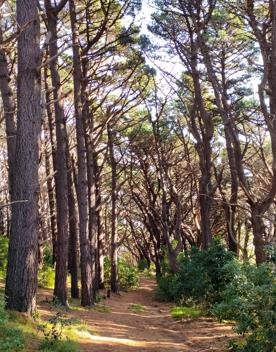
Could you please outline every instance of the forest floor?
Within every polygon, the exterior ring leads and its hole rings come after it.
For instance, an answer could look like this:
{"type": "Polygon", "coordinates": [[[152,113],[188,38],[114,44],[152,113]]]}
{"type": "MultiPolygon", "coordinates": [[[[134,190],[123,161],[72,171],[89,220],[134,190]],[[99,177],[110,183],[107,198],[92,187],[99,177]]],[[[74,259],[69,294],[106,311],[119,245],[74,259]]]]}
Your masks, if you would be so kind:
{"type": "MultiPolygon", "coordinates": [[[[159,302],[154,299],[154,291],[155,283],[153,279],[141,278],[141,286],[137,290],[119,294],[102,300],[96,308],[88,309],[81,308],[74,300],[72,304],[72,308],[66,313],[67,317],[77,320],[82,320],[84,328],[79,328],[77,332],[79,336],[78,341],[81,352],[145,352],[204,352],[211,351],[222,352],[227,351],[227,341],[235,336],[231,324],[220,324],[209,318],[203,317],[191,320],[176,320],[171,317],[170,312],[172,305],[163,302],[159,302]]],[[[42,319],[53,315],[53,308],[50,302],[52,295],[52,290],[39,290],[38,309],[42,319]]]]}

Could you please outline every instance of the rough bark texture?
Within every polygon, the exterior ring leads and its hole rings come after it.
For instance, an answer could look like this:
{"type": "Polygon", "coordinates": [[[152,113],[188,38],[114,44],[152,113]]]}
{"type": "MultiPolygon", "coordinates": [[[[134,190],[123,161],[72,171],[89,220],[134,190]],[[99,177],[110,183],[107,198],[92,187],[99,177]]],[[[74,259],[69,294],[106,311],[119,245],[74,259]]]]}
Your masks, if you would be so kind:
{"type": "Polygon", "coordinates": [[[77,221],[76,206],[76,202],[74,193],[74,189],[73,176],[72,177],[74,167],[73,162],[70,157],[69,146],[67,148],[67,154],[68,176],[68,194],[69,216],[69,241],[68,264],[68,269],[70,273],[71,277],[71,298],[79,298],[78,275],[78,240],[77,221]]]}
{"type": "Polygon", "coordinates": [[[110,161],[112,173],[111,178],[112,187],[111,194],[111,291],[115,293],[118,291],[117,277],[118,273],[117,265],[118,261],[118,252],[117,217],[117,208],[116,204],[117,198],[117,179],[116,181],[117,173],[117,167],[114,152],[114,137],[112,127],[108,126],[108,144],[110,161]]]}
{"type": "MultiPolygon", "coordinates": [[[[5,125],[6,130],[7,142],[8,159],[8,163],[9,171],[8,169],[9,183],[9,191],[11,200],[12,200],[13,188],[15,168],[16,142],[16,135],[15,112],[15,103],[12,90],[9,82],[10,80],[9,75],[7,58],[6,53],[4,49],[0,47],[0,90],[3,104],[5,125]]],[[[3,40],[2,32],[0,28],[0,45],[3,40]]],[[[1,19],[1,13],[0,16],[1,19]]]]}
{"type": "Polygon", "coordinates": [[[39,190],[38,177],[39,147],[41,120],[41,112],[40,101],[41,91],[39,66],[41,59],[41,54],[39,45],[40,39],[40,26],[36,0],[17,0],[17,23],[20,28],[24,28],[18,39],[18,55],[17,98],[18,102],[17,123],[16,158],[16,172],[14,176],[13,198],[14,202],[12,209],[12,224],[9,248],[6,287],[5,294],[7,298],[6,304],[8,309],[31,313],[35,308],[36,303],[38,240],[38,194],[39,190]]]}
{"type": "Polygon", "coordinates": [[[48,173],[50,176],[50,165],[51,167],[50,159],[47,160],[49,153],[52,158],[52,170],[56,170],[56,142],[54,130],[54,120],[52,108],[50,103],[51,99],[50,88],[48,82],[48,69],[46,66],[44,69],[44,76],[46,95],[45,93],[46,99],[47,127],[45,121],[45,138],[48,139],[51,146],[51,151],[46,151],[46,173],[48,168],[47,179],[47,186],[48,192],[50,213],[51,229],[51,234],[53,254],[53,266],[56,261],[56,246],[57,232],[56,209],[55,180],[54,173],[51,178],[48,178],[48,173]]]}
{"type": "Polygon", "coordinates": [[[67,138],[65,117],[63,105],[62,106],[61,82],[58,67],[57,25],[58,17],[58,11],[51,6],[51,0],[45,0],[45,8],[46,8],[48,32],[50,33],[49,51],[50,57],[50,68],[53,90],[55,116],[56,130],[56,138],[57,142],[56,147],[56,174],[55,178],[56,184],[56,200],[57,222],[57,236],[56,259],[56,269],[54,295],[58,299],[60,303],[66,305],[67,303],[67,287],[68,233],[68,195],[67,172],[66,149],[67,138]]]}
{"type": "Polygon", "coordinates": [[[70,10],[70,15],[72,31],[73,55],[73,64],[74,72],[73,70],[74,82],[74,103],[76,123],[77,153],[78,165],[77,188],[77,192],[79,216],[80,246],[81,285],[81,304],[84,306],[89,306],[93,304],[93,292],[92,287],[93,283],[92,276],[91,255],[90,250],[90,243],[88,235],[88,194],[87,171],[86,159],[85,136],[85,131],[82,110],[82,103],[81,88],[82,78],[80,54],[80,50],[78,45],[76,23],[76,8],[73,0],[69,0],[70,10]]]}

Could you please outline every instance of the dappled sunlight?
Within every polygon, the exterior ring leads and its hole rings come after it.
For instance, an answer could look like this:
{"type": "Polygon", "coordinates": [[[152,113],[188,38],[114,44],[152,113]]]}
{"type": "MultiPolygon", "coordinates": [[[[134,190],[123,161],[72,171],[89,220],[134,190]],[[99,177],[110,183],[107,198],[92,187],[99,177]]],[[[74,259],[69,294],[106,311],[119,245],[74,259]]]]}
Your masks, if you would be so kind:
{"type": "Polygon", "coordinates": [[[157,344],[163,347],[181,347],[180,343],[167,342],[157,341],[142,341],[131,339],[124,338],[120,338],[101,336],[93,335],[88,332],[78,332],[81,338],[82,337],[87,338],[91,340],[96,343],[100,343],[105,342],[103,343],[117,344],[130,346],[141,347],[156,347],[157,344]]]}
{"type": "MultiPolygon", "coordinates": [[[[194,352],[203,351],[226,352],[226,343],[228,338],[235,336],[232,329],[231,324],[220,324],[213,321],[212,319],[203,317],[193,320],[186,319],[182,321],[173,319],[170,314],[171,304],[155,301],[153,298],[153,292],[155,285],[153,280],[145,279],[141,279],[141,289],[113,296],[103,301],[110,309],[110,311],[100,312],[92,309],[72,310],[67,311],[67,315],[75,319],[81,320],[85,324],[85,329],[74,329],[74,333],[78,338],[81,352],[147,352],[194,352]],[[130,310],[132,306],[143,307],[142,311],[137,311],[130,310]]],[[[39,306],[40,314],[46,319],[54,314],[55,310],[48,298],[50,290],[43,290],[39,306]]]]}

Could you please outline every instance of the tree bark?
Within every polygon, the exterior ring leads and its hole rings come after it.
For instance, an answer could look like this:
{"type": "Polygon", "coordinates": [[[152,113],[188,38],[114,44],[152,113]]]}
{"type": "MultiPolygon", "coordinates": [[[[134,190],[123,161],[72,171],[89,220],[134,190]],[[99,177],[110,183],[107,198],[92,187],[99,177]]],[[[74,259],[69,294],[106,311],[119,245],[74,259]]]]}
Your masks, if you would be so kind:
{"type": "Polygon", "coordinates": [[[67,138],[66,127],[66,122],[63,105],[62,104],[62,90],[57,58],[58,58],[58,48],[57,43],[58,37],[57,33],[58,11],[52,7],[50,0],[45,0],[45,4],[47,19],[47,28],[50,35],[49,47],[50,61],[50,68],[53,91],[55,116],[56,130],[56,174],[55,178],[56,184],[56,200],[57,222],[56,270],[55,281],[54,295],[62,305],[67,305],[67,283],[68,249],[68,189],[66,151],[67,138]]]}
{"type": "Polygon", "coordinates": [[[41,108],[40,104],[41,92],[40,71],[41,53],[39,45],[40,41],[40,23],[36,0],[17,0],[17,6],[16,15],[19,28],[24,28],[18,38],[18,60],[17,93],[17,133],[15,162],[16,166],[16,172],[14,176],[13,197],[14,203],[12,207],[12,226],[9,246],[7,276],[5,294],[7,308],[23,312],[32,313],[35,309],[36,303],[38,253],[38,199],[39,185],[38,180],[39,146],[41,123],[41,108]]]}
{"type": "Polygon", "coordinates": [[[111,255],[111,291],[115,293],[118,292],[118,270],[117,266],[118,262],[118,248],[117,219],[117,208],[116,204],[117,198],[117,167],[114,152],[114,133],[111,126],[108,123],[108,143],[109,153],[111,168],[111,255]]]}
{"type": "MultiPolygon", "coordinates": [[[[10,201],[12,201],[14,177],[15,171],[16,141],[16,135],[15,112],[15,103],[12,90],[10,86],[10,80],[8,67],[8,63],[6,53],[4,49],[0,47],[0,90],[2,98],[4,113],[4,117],[6,132],[7,141],[8,161],[8,168],[9,185],[10,201]]],[[[0,45],[3,40],[3,35],[0,27],[0,45]]],[[[1,19],[1,13],[0,16],[1,19]]]]}
{"type": "Polygon", "coordinates": [[[79,298],[78,275],[78,239],[77,224],[76,204],[74,192],[74,188],[73,177],[72,175],[74,166],[70,154],[69,150],[69,146],[67,144],[67,157],[68,179],[68,194],[69,216],[69,240],[68,263],[68,269],[71,276],[71,298],[79,298]]]}
{"type": "Polygon", "coordinates": [[[93,304],[93,291],[92,287],[93,283],[92,274],[92,264],[90,249],[90,243],[88,233],[88,190],[87,169],[86,158],[85,135],[85,130],[82,112],[82,93],[81,95],[82,77],[80,51],[78,41],[76,23],[77,21],[75,4],[73,0],[69,0],[70,12],[70,16],[72,32],[73,56],[73,67],[74,89],[74,103],[76,123],[77,152],[78,162],[77,191],[79,218],[80,244],[80,255],[81,277],[81,304],[84,306],[89,306],[93,304]]]}

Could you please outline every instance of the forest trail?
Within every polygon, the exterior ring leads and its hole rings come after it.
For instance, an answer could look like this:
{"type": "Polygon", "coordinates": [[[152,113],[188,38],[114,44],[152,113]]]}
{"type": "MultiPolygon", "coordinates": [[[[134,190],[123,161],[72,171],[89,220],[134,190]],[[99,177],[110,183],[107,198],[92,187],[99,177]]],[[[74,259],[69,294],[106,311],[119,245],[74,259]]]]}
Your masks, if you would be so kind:
{"type": "MultiPolygon", "coordinates": [[[[194,320],[178,321],[171,318],[170,313],[171,305],[154,300],[154,290],[155,284],[154,280],[146,279],[142,279],[139,290],[113,295],[110,299],[106,299],[101,302],[111,310],[104,312],[99,312],[92,310],[81,309],[68,312],[70,317],[83,320],[87,326],[87,330],[79,332],[80,336],[79,344],[81,352],[143,352],[147,351],[152,352],[205,352],[210,351],[222,352],[227,351],[227,340],[234,336],[232,328],[229,324],[220,324],[209,318],[202,318],[194,320]],[[144,311],[140,312],[134,312],[129,308],[134,304],[144,306],[144,311]]],[[[44,316],[54,312],[49,312],[45,303],[40,303],[39,306],[40,313],[44,316]]]]}

